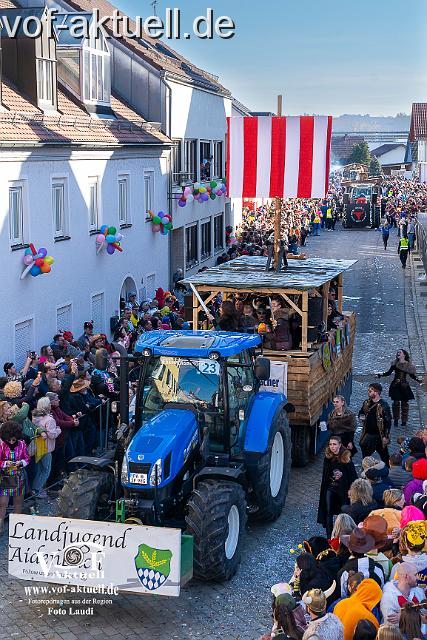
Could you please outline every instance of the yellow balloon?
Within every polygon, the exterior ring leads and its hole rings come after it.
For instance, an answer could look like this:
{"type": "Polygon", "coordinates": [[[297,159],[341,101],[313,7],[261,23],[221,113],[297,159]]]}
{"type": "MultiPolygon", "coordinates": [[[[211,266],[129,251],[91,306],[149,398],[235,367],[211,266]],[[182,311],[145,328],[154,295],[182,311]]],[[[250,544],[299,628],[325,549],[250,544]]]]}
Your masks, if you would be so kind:
{"type": "Polygon", "coordinates": [[[200,193],[204,193],[206,192],[206,188],[204,187],[200,187],[199,190],[200,193]]]}
{"type": "Polygon", "coordinates": [[[52,265],[54,262],[54,258],[51,256],[46,256],[44,259],[45,263],[50,264],[48,265],[52,265]]]}

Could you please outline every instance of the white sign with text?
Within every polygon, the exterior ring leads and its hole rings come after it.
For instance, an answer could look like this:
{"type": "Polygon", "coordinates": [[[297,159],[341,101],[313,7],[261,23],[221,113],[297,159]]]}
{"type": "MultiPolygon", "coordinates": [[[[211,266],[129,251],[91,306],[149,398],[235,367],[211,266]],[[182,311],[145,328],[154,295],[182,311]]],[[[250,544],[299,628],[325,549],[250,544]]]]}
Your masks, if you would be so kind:
{"type": "Polygon", "coordinates": [[[9,528],[9,574],[20,579],[92,587],[116,587],[121,591],[172,596],[178,596],[180,592],[181,534],[179,529],[154,527],[38,516],[11,514],[9,528]]]}
{"type": "Polygon", "coordinates": [[[270,376],[269,380],[262,382],[260,388],[261,391],[269,391],[273,392],[280,393],[287,395],[287,379],[288,363],[281,361],[271,361],[270,370],[270,376]]]}

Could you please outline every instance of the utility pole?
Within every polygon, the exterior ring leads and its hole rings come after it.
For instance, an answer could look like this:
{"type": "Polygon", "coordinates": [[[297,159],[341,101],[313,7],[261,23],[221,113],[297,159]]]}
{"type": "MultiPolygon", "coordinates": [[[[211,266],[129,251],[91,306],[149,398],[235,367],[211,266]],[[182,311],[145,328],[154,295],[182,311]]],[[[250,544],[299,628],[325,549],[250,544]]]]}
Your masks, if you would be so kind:
{"type": "Polygon", "coordinates": [[[156,16],[157,16],[157,4],[158,0],[153,0],[151,3],[152,8],[153,6],[153,15],[156,16]]]}
{"type": "MultiPolygon", "coordinates": [[[[279,264],[280,243],[281,231],[281,225],[282,203],[282,199],[279,197],[275,197],[275,209],[274,232],[274,268],[278,270],[279,264]]],[[[277,100],[277,116],[282,116],[282,95],[278,95],[277,100]]]]}

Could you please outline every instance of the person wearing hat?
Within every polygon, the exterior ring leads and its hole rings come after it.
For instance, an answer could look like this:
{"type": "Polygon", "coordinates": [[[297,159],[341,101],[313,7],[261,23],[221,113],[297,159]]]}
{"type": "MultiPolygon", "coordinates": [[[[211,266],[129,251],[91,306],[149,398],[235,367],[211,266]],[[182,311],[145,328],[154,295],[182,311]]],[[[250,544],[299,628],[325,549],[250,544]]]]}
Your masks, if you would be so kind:
{"type": "Polygon", "coordinates": [[[84,322],[84,331],[82,335],[77,339],[77,342],[83,351],[87,350],[89,343],[90,338],[93,334],[93,322],[91,321],[86,321],[88,322],[84,322]]]}
{"type": "Polygon", "coordinates": [[[386,583],[384,588],[380,606],[384,621],[385,622],[395,625],[399,624],[401,609],[406,603],[419,604],[425,599],[425,590],[417,586],[417,568],[415,564],[405,562],[398,565],[396,569],[396,578],[386,583]]]}
{"type": "Polygon", "coordinates": [[[381,398],[382,388],[381,384],[374,382],[368,386],[368,399],[364,401],[358,415],[363,428],[360,443],[363,457],[370,456],[376,452],[380,455],[382,461],[388,466],[389,462],[389,457],[388,446],[390,439],[390,433],[392,420],[390,407],[386,401],[381,398]]]}
{"type": "Polygon", "coordinates": [[[404,490],[405,504],[408,505],[412,504],[412,499],[414,494],[423,492],[423,483],[427,478],[427,458],[421,458],[415,461],[412,465],[412,473],[413,479],[405,485],[404,490]]]}
{"type": "Polygon", "coordinates": [[[387,534],[388,525],[386,520],[380,516],[371,514],[363,522],[363,529],[373,536],[375,540],[375,548],[370,551],[366,554],[368,558],[371,558],[381,566],[384,574],[385,580],[388,580],[390,576],[392,563],[380,549],[390,548],[391,544],[389,541],[387,534]]]}
{"type": "MultiPolygon", "coordinates": [[[[401,558],[403,562],[412,564],[416,566],[418,571],[418,585],[426,587],[427,577],[427,554],[425,551],[427,536],[427,521],[413,521],[408,524],[402,529],[400,537],[400,548],[402,552],[401,558]]],[[[393,569],[393,575],[398,565],[397,563],[393,569]]]]}
{"type": "Polygon", "coordinates": [[[367,553],[375,549],[377,544],[374,536],[363,528],[356,527],[349,536],[343,536],[342,541],[349,549],[351,554],[349,559],[337,575],[342,598],[349,596],[348,595],[347,587],[349,571],[360,572],[367,578],[371,578],[375,580],[382,589],[384,585],[384,573],[380,564],[368,557],[367,553]]]}
{"type": "Polygon", "coordinates": [[[292,590],[290,585],[286,583],[278,583],[271,588],[271,592],[273,596],[272,605],[272,610],[273,626],[271,632],[261,636],[260,640],[270,640],[274,638],[278,640],[286,640],[287,638],[295,640],[301,640],[303,634],[307,626],[305,618],[305,612],[301,604],[297,603],[295,599],[292,595],[292,590]]]}
{"type": "Polygon", "coordinates": [[[383,461],[372,456],[368,456],[362,460],[362,466],[363,470],[360,477],[368,479],[367,480],[371,483],[373,492],[373,498],[377,503],[379,507],[383,506],[383,492],[391,487],[391,483],[388,478],[389,474],[389,470],[383,461]]]}
{"type": "Polygon", "coordinates": [[[326,591],[319,589],[312,589],[303,593],[302,600],[310,617],[310,621],[306,630],[303,636],[303,640],[308,640],[311,638],[315,638],[319,640],[343,640],[344,636],[344,628],[342,623],[336,615],[332,613],[326,613],[327,605],[327,600],[335,590],[336,584],[334,581],[330,588],[326,591]]]}
{"type": "Polygon", "coordinates": [[[353,594],[339,602],[334,609],[334,614],[342,621],[344,628],[344,640],[352,640],[355,628],[360,620],[368,620],[373,623],[376,628],[379,629],[379,623],[372,611],[381,600],[382,594],[382,590],[374,579],[364,579],[353,594]]]}
{"type": "Polygon", "coordinates": [[[10,362],[6,362],[3,367],[4,372],[6,377],[8,381],[15,381],[24,382],[25,379],[33,361],[31,354],[28,354],[23,367],[19,373],[17,371],[14,363],[10,362]]]}

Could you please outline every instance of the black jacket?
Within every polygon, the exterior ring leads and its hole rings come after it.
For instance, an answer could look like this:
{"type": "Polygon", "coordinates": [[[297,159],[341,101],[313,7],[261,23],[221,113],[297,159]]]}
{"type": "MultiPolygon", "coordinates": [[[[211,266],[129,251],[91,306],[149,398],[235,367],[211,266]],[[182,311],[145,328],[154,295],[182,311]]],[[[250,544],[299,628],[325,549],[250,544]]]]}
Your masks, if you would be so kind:
{"type": "Polygon", "coordinates": [[[353,463],[351,460],[351,452],[343,448],[339,456],[334,456],[328,446],[325,453],[320,491],[317,522],[325,527],[327,522],[326,495],[328,489],[332,490],[337,496],[337,503],[342,506],[348,502],[348,491],[353,481],[358,477],[353,463]],[[337,481],[333,480],[333,474],[334,470],[340,470],[343,476],[337,481]]]}
{"type": "Polygon", "coordinates": [[[378,508],[378,505],[376,501],[372,501],[371,503],[365,506],[360,502],[356,502],[350,505],[344,505],[341,510],[342,512],[347,514],[351,516],[355,522],[357,524],[363,521],[370,513],[372,511],[378,508]]]}

